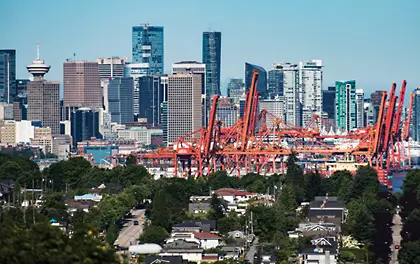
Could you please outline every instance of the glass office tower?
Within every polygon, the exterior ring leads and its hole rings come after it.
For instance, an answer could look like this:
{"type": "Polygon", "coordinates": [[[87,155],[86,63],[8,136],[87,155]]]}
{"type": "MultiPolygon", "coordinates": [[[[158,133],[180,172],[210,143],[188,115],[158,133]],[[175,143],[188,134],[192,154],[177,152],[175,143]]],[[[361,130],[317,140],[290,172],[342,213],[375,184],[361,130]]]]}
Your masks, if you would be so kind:
{"type": "Polygon", "coordinates": [[[209,99],[215,94],[221,94],[220,87],[220,81],[221,59],[221,32],[203,32],[203,40],[202,61],[206,66],[206,94],[209,99]]]}
{"type": "Polygon", "coordinates": [[[132,26],[132,59],[133,63],[148,63],[149,65],[151,75],[159,75],[164,73],[164,28],[161,26],[155,26],[144,25],[140,26],[132,26]]]}

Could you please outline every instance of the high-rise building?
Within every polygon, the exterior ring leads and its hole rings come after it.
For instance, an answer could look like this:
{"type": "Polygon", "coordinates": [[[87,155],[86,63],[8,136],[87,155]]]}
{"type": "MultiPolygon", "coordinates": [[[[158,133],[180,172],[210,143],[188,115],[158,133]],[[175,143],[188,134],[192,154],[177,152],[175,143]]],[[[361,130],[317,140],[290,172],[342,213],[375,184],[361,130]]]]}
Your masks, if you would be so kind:
{"type": "Polygon", "coordinates": [[[283,75],[282,66],[277,64],[273,64],[273,69],[268,72],[268,85],[267,98],[273,99],[277,96],[284,96],[284,90],[283,81],[284,77],[283,75]]]}
{"type": "Polygon", "coordinates": [[[146,118],[148,123],[155,127],[162,124],[161,117],[161,104],[166,96],[165,95],[167,89],[165,82],[161,78],[167,76],[144,76],[139,78],[139,111],[138,118],[146,118]]]}
{"type": "Polygon", "coordinates": [[[306,126],[310,121],[313,117],[314,114],[321,115],[322,109],[322,81],[323,77],[322,70],[323,65],[321,60],[314,60],[306,62],[299,62],[299,93],[300,101],[302,105],[302,126],[306,126]]]}
{"type": "MultiPolygon", "coordinates": [[[[285,120],[284,113],[284,98],[281,96],[277,96],[273,99],[267,99],[260,101],[259,106],[260,111],[265,110],[276,117],[282,120],[285,120]]],[[[271,118],[267,118],[266,123],[266,124],[268,128],[272,127],[273,123],[273,121],[271,118]]]]}
{"type": "Polygon", "coordinates": [[[356,101],[356,80],[351,80],[349,81],[336,81],[336,125],[346,131],[350,131],[356,127],[356,108],[357,110],[356,101]]]}
{"type": "Polygon", "coordinates": [[[363,127],[370,126],[372,126],[376,124],[376,120],[374,118],[374,112],[375,112],[370,98],[365,98],[364,101],[364,123],[363,127]]]}
{"type": "Polygon", "coordinates": [[[124,77],[129,77],[133,78],[134,85],[133,94],[133,107],[134,115],[138,116],[139,114],[139,92],[140,94],[139,79],[140,77],[150,75],[149,63],[126,63],[125,66],[124,73],[124,77]]]}
{"type": "Polygon", "coordinates": [[[16,95],[16,50],[0,50],[0,101],[9,103],[13,103],[14,98],[16,95]]]}
{"type": "Polygon", "coordinates": [[[420,142],[420,87],[417,87],[414,92],[414,99],[412,108],[411,127],[411,135],[412,139],[418,142],[420,142]]]}
{"type": "Polygon", "coordinates": [[[336,88],[335,86],[331,86],[327,88],[329,89],[327,90],[323,90],[322,92],[323,100],[322,111],[327,114],[327,119],[330,124],[335,125],[336,115],[336,104],[335,100],[336,92],[336,88]]]}
{"type": "Polygon", "coordinates": [[[239,78],[233,78],[231,79],[230,79],[228,84],[227,89],[228,98],[235,104],[239,106],[239,101],[241,97],[245,94],[245,85],[243,79],[239,78]]]}
{"type": "Polygon", "coordinates": [[[208,113],[210,107],[210,103],[209,99],[206,95],[207,88],[206,87],[206,65],[202,63],[194,61],[183,61],[172,64],[172,74],[191,74],[200,75],[201,85],[201,97],[202,111],[202,115],[203,126],[206,126],[208,113]]]}
{"type": "Polygon", "coordinates": [[[50,66],[45,64],[43,60],[40,59],[39,54],[39,45],[37,57],[32,63],[33,64],[27,66],[27,70],[33,75],[33,81],[30,81],[27,85],[27,101],[28,105],[27,110],[27,116],[28,120],[37,120],[42,122],[42,126],[51,128],[51,134],[60,134],[60,85],[59,81],[48,81],[44,80],[44,75],[49,72],[50,66]]]}
{"type": "Polygon", "coordinates": [[[155,26],[144,25],[140,26],[132,26],[132,61],[135,63],[148,63],[150,70],[150,75],[159,75],[164,73],[164,28],[161,26],[155,26]]]}
{"type": "Polygon", "coordinates": [[[365,113],[364,114],[365,109],[364,104],[364,90],[362,89],[356,89],[356,128],[363,128],[365,123],[364,119],[365,113]]]}
{"type": "Polygon", "coordinates": [[[30,80],[28,79],[17,79],[16,82],[16,95],[18,95],[20,93],[25,92],[26,94],[27,88],[27,84],[28,84],[30,80]]]}
{"type": "Polygon", "coordinates": [[[375,92],[371,94],[370,101],[372,105],[373,109],[373,119],[375,120],[375,124],[376,123],[378,115],[381,102],[383,93],[385,91],[375,91],[375,92]]]}
{"type": "Polygon", "coordinates": [[[206,67],[206,93],[208,98],[216,94],[221,94],[220,84],[221,64],[221,32],[203,32],[202,60],[206,67]]]}
{"type": "Polygon", "coordinates": [[[245,63],[245,89],[247,92],[250,88],[254,71],[258,71],[258,75],[257,90],[259,92],[259,96],[262,98],[266,98],[267,88],[267,73],[263,67],[256,65],[251,64],[249,63],[245,63]]]}
{"type": "Polygon", "coordinates": [[[233,126],[236,122],[238,120],[239,114],[239,107],[230,101],[230,98],[223,97],[225,98],[220,98],[217,106],[216,113],[216,119],[220,121],[226,126],[233,126]]]}
{"type": "Polygon", "coordinates": [[[102,91],[98,66],[98,62],[74,61],[64,62],[63,70],[64,72],[64,107],[86,107],[95,109],[102,108],[102,91]]]}
{"type": "Polygon", "coordinates": [[[163,139],[163,143],[166,147],[168,144],[168,120],[167,105],[167,101],[163,101],[161,105],[161,117],[162,123],[163,139]]]}
{"type": "Polygon", "coordinates": [[[168,143],[175,142],[178,138],[194,131],[199,130],[202,126],[202,105],[201,101],[202,95],[202,74],[180,74],[173,74],[168,76],[168,89],[167,112],[167,139],[168,143]]]}
{"type": "Polygon", "coordinates": [[[124,68],[125,64],[128,60],[128,58],[112,57],[110,58],[97,58],[96,61],[98,64],[99,75],[101,79],[107,78],[120,77],[124,77],[124,68]]]}
{"type": "Polygon", "coordinates": [[[99,112],[91,109],[82,107],[77,110],[71,112],[71,134],[73,141],[73,148],[77,148],[77,143],[85,140],[89,140],[92,138],[101,138],[99,131],[99,112]]]}
{"type": "Polygon", "coordinates": [[[300,100],[299,93],[300,88],[299,81],[299,67],[297,64],[285,63],[279,63],[274,65],[275,69],[283,72],[283,82],[284,104],[285,109],[284,113],[285,117],[285,121],[293,125],[297,126],[301,126],[302,122],[302,104],[300,100]]]}
{"type": "Polygon", "coordinates": [[[130,77],[118,77],[110,79],[108,86],[108,101],[109,109],[108,111],[111,116],[111,121],[120,124],[125,124],[134,121],[133,101],[133,79],[130,77]]]}

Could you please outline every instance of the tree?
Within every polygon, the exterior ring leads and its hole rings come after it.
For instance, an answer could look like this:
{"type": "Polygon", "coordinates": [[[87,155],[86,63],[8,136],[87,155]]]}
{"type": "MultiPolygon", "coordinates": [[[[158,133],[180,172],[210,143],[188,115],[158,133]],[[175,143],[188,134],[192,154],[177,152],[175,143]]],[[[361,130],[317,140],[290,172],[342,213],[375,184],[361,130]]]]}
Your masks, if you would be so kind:
{"type": "Polygon", "coordinates": [[[228,215],[228,216],[222,218],[217,221],[217,223],[218,231],[223,234],[227,234],[229,231],[233,231],[238,230],[241,228],[241,224],[240,223],[239,218],[236,213],[237,212],[231,211],[228,215]]]}
{"type": "Polygon", "coordinates": [[[403,194],[400,199],[400,203],[402,208],[401,216],[404,218],[413,210],[420,207],[420,169],[415,169],[410,171],[409,171],[404,180],[403,184],[401,188],[403,192],[403,194]]]}
{"type": "Polygon", "coordinates": [[[297,202],[300,203],[304,198],[304,180],[302,168],[296,164],[298,160],[295,154],[296,153],[293,153],[289,155],[287,162],[287,172],[285,178],[285,183],[291,185],[295,193],[295,197],[297,202]]]}
{"type": "Polygon", "coordinates": [[[398,259],[400,264],[415,264],[420,263],[420,241],[416,241],[412,242],[409,242],[405,244],[403,244],[401,249],[400,250],[398,255],[398,259]]]}
{"type": "Polygon", "coordinates": [[[154,243],[158,244],[163,245],[165,240],[169,235],[166,229],[160,226],[153,225],[149,225],[144,231],[140,237],[139,240],[140,243],[154,243]]]}
{"type": "Polygon", "coordinates": [[[216,221],[223,218],[227,210],[227,206],[225,201],[217,196],[218,195],[214,194],[212,196],[210,207],[211,205],[211,209],[209,213],[209,217],[208,218],[216,221]]]}
{"type": "Polygon", "coordinates": [[[126,160],[125,164],[128,166],[129,165],[135,165],[137,164],[137,160],[136,156],[132,155],[129,155],[126,160]]]}
{"type": "Polygon", "coordinates": [[[155,196],[152,203],[152,212],[151,217],[152,223],[153,225],[162,227],[166,229],[166,230],[170,230],[171,226],[171,221],[169,213],[170,213],[169,199],[168,195],[164,189],[161,189],[155,196]]]}
{"type": "Polygon", "coordinates": [[[359,200],[355,200],[347,205],[348,211],[349,211],[349,215],[347,220],[348,226],[355,239],[367,245],[371,245],[372,238],[375,233],[374,224],[374,219],[371,213],[363,202],[359,200]]]}
{"type": "Polygon", "coordinates": [[[304,177],[305,201],[310,201],[312,200],[317,196],[321,194],[321,183],[322,179],[319,173],[318,172],[314,173],[310,172],[304,175],[304,177]]]}
{"type": "Polygon", "coordinates": [[[279,197],[277,200],[277,205],[280,210],[282,210],[287,213],[291,214],[295,214],[295,211],[297,207],[296,199],[295,198],[295,194],[293,190],[293,188],[290,184],[286,184],[282,186],[281,192],[279,197]]]}
{"type": "Polygon", "coordinates": [[[420,231],[419,227],[420,223],[420,211],[419,209],[415,209],[409,214],[404,223],[401,234],[403,239],[403,242],[406,242],[420,240],[420,231]]]}
{"type": "Polygon", "coordinates": [[[354,177],[349,193],[349,199],[356,199],[370,197],[375,197],[380,190],[379,182],[378,180],[377,173],[372,167],[368,166],[363,166],[358,168],[357,172],[354,177]]]}
{"type": "Polygon", "coordinates": [[[134,198],[137,204],[142,204],[146,198],[148,198],[151,194],[151,192],[149,188],[144,184],[140,184],[142,185],[133,185],[127,188],[126,191],[127,192],[133,195],[134,198]]]}

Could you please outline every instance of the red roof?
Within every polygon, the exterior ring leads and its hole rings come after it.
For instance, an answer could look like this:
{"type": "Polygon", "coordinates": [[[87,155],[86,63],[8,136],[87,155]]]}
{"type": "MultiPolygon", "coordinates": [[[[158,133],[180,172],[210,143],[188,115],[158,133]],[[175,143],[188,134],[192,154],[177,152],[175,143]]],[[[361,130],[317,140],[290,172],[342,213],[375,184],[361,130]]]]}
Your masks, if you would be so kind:
{"type": "Polygon", "coordinates": [[[195,232],[193,233],[195,238],[200,239],[221,239],[221,237],[217,235],[213,234],[209,232],[195,232]]]}
{"type": "Polygon", "coordinates": [[[237,190],[229,188],[221,188],[223,189],[219,189],[215,192],[217,196],[243,196],[252,195],[256,195],[256,193],[249,192],[245,191],[237,190]]]}

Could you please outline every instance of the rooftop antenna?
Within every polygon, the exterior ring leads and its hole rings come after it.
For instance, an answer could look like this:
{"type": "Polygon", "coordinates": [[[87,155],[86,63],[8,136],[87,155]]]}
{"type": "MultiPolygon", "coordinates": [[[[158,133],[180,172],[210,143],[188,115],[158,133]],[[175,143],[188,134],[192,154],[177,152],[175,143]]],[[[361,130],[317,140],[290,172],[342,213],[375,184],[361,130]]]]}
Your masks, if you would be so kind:
{"type": "Polygon", "coordinates": [[[39,60],[40,58],[40,44],[38,41],[37,46],[37,58],[35,59],[39,60]]]}

